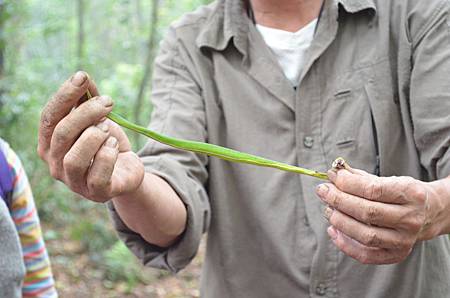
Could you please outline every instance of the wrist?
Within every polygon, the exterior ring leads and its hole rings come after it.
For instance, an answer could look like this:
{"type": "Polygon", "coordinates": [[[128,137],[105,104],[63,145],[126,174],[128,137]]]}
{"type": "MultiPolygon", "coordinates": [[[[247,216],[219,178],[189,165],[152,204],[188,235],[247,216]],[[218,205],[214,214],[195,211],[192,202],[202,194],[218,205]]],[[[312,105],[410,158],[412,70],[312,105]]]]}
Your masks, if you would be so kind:
{"type": "Polygon", "coordinates": [[[450,216],[448,216],[450,211],[450,177],[446,178],[427,183],[428,191],[428,206],[429,210],[426,211],[430,214],[430,237],[426,237],[429,239],[445,234],[450,234],[450,216]]]}
{"type": "Polygon", "coordinates": [[[130,203],[130,201],[134,201],[136,198],[140,198],[141,197],[146,193],[146,182],[145,184],[147,173],[145,172],[142,176],[141,180],[137,187],[133,190],[121,194],[114,197],[110,200],[114,203],[121,203],[125,202],[130,203]]]}
{"type": "Polygon", "coordinates": [[[118,196],[112,199],[115,208],[120,217],[130,229],[139,234],[148,242],[161,247],[166,247],[175,242],[184,231],[187,223],[187,211],[185,206],[176,193],[165,180],[156,175],[149,173],[145,173],[143,180],[137,189],[133,192],[118,196]]]}

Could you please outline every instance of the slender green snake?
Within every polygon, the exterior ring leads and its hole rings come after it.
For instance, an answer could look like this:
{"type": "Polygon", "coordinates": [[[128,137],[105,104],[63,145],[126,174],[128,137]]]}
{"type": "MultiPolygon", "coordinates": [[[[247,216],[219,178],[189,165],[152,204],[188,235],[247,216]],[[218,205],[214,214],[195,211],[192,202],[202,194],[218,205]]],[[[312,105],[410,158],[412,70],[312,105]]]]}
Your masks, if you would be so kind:
{"type": "MultiPolygon", "coordinates": [[[[135,124],[127,120],[121,116],[111,111],[106,117],[123,127],[126,128],[169,146],[184,150],[208,155],[232,162],[250,164],[265,167],[270,167],[285,171],[311,176],[324,180],[328,179],[327,174],[320,172],[299,167],[275,161],[224,147],[212,144],[194,141],[178,139],[161,134],[135,124]]],[[[92,98],[92,96],[88,90],[86,94],[88,99],[92,98]]]]}

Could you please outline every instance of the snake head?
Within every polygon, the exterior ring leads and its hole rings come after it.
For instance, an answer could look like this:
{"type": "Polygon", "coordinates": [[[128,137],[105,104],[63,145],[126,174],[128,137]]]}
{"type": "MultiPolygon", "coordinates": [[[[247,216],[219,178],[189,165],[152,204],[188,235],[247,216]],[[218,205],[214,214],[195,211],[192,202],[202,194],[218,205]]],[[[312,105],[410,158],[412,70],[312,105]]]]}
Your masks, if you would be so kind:
{"type": "Polygon", "coordinates": [[[344,158],[340,157],[339,157],[335,159],[332,164],[332,169],[336,171],[341,169],[345,169],[350,170],[350,166],[347,163],[344,158]]]}

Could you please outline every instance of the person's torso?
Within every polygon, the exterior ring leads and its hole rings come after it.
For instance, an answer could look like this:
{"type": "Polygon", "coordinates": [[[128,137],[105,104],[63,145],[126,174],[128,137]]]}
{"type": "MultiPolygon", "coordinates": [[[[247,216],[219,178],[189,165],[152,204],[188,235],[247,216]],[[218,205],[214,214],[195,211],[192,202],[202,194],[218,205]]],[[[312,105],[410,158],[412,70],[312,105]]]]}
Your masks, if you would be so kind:
{"type": "MultiPolygon", "coordinates": [[[[325,172],[336,157],[343,156],[354,167],[384,176],[405,175],[428,181],[431,176],[421,168],[418,153],[412,137],[411,120],[406,112],[408,73],[403,71],[411,66],[410,47],[403,24],[407,6],[418,1],[326,1],[324,9],[302,73],[299,87],[294,90],[254,26],[248,19],[238,0],[218,2],[187,16],[175,26],[185,55],[191,58],[190,70],[201,86],[205,107],[209,142],[280,161],[325,172]],[[212,34],[214,26],[220,27],[220,37],[212,34]]],[[[450,292],[450,286],[447,280],[450,273],[450,243],[447,236],[418,244],[406,261],[399,264],[382,266],[362,265],[337,250],[326,233],[327,221],[322,217],[323,205],[313,192],[319,181],[313,178],[210,158],[208,168],[209,172],[208,189],[212,213],[202,285],[202,297],[365,297],[370,298],[393,297],[442,297],[450,292]]]]}

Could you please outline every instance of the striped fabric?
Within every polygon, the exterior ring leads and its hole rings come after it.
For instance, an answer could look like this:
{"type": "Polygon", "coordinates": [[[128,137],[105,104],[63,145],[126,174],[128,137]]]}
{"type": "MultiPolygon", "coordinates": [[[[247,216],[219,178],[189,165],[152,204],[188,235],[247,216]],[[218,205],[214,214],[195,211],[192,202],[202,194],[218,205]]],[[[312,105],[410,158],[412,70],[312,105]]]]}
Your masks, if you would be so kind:
{"type": "Polygon", "coordinates": [[[0,147],[3,151],[6,157],[8,163],[14,175],[14,186],[11,212],[11,216],[16,226],[19,236],[22,248],[26,270],[26,274],[22,289],[23,297],[49,297],[53,298],[58,296],[55,290],[53,276],[51,271],[49,259],[45,246],[42,235],[38,216],[30,186],[27,177],[20,160],[7,143],[0,139],[0,147]]]}

